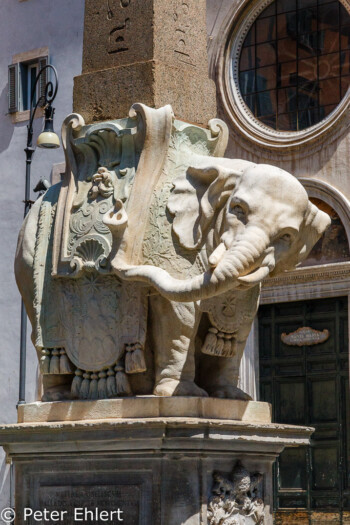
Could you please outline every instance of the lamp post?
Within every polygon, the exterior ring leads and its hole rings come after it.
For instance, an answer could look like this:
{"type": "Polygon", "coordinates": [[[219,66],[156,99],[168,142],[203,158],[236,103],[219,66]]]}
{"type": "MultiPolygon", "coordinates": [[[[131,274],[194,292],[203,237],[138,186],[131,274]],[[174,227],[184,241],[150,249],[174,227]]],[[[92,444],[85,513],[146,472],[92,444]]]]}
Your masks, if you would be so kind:
{"type": "MultiPolygon", "coordinates": [[[[45,65],[39,72],[36,78],[31,92],[30,109],[30,116],[27,128],[27,144],[25,149],[26,157],[25,197],[24,202],[24,219],[30,209],[32,202],[30,199],[30,180],[32,159],[35,149],[33,146],[33,122],[37,108],[41,105],[45,107],[45,118],[44,129],[37,139],[37,146],[43,148],[51,149],[60,147],[59,137],[55,133],[53,127],[53,119],[55,110],[51,105],[56,96],[58,87],[58,77],[56,69],[51,65],[45,65]],[[38,83],[46,70],[52,70],[54,74],[54,84],[51,80],[47,82],[44,89],[44,94],[40,96],[34,105],[37,88],[38,83]]],[[[21,322],[20,345],[20,366],[19,389],[19,396],[18,405],[25,403],[26,360],[27,315],[22,298],[21,307],[21,322]]]]}

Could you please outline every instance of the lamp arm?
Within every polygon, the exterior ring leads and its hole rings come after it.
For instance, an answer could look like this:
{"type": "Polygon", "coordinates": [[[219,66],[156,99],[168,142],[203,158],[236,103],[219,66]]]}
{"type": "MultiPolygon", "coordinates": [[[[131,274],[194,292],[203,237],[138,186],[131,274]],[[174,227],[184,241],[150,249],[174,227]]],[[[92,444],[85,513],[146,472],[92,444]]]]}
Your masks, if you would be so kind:
{"type": "Polygon", "coordinates": [[[34,107],[31,104],[30,111],[30,118],[29,122],[27,126],[28,131],[27,142],[27,148],[31,148],[32,146],[33,132],[33,122],[35,115],[37,109],[40,103],[41,104],[44,100],[44,96],[41,96],[34,107]]]}
{"type": "Polygon", "coordinates": [[[35,115],[37,109],[40,104],[44,103],[43,105],[51,104],[54,100],[56,96],[58,88],[58,77],[56,68],[50,64],[48,64],[41,69],[38,74],[35,80],[32,90],[31,94],[30,113],[30,117],[29,122],[27,127],[28,131],[27,144],[27,148],[30,148],[32,145],[33,131],[33,122],[35,115]],[[34,107],[32,103],[36,92],[37,85],[43,72],[48,69],[50,69],[54,72],[55,78],[55,84],[51,81],[47,82],[45,86],[45,90],[44,94],[40,96],[34,107]]]}

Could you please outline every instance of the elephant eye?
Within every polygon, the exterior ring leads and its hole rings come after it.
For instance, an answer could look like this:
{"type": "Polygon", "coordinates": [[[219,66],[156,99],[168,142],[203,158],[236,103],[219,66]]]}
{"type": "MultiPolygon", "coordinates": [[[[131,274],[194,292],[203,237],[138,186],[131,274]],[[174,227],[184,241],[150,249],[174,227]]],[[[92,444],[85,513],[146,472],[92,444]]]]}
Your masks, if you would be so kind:
{"type": "Polygon", "coordinates": [[[244,223],[246,222],[246,214],[243,208],[239,205],[232,203],[231,204],[231,211],[237,218],[239,220],[244,223]]]}
{"type": "Polygon", "coordinates": [[[281,240],[287,243],[291,243],[292,239],[292,238],[291,234],[287,233],[283,235],[280,237],[280,241],[281,240]]]}

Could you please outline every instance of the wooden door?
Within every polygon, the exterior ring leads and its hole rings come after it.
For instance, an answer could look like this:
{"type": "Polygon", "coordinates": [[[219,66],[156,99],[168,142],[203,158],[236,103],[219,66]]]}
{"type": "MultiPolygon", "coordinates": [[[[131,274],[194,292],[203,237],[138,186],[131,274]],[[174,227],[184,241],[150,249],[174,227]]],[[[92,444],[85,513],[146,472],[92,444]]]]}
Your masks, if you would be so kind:
{"type": "Polygon", "coordinates": [[[350,524],[350,414],[349,391],[348,324],[348,298],[329,299],[261,306],[259,312],[260,392],[262,400],[272,403],[274,422],[311,426],[315,428],[310,446],[286,449],[275,464],[275,524],[350,524]],[[284,334],[293,334],[302,327],[308,327],[317,331],[311,334],[330,332],[327,340],[318,344],[306,345],[303,338],[293,335],[287,345],[284,334]]]}

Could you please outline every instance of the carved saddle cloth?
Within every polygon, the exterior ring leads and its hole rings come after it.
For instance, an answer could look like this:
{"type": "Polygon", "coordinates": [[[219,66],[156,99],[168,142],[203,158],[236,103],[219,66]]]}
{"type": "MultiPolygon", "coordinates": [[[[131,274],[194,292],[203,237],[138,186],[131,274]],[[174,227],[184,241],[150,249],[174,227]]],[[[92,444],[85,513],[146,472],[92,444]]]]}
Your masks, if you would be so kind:
{"type": "MultiPolygon", "coordinates": [[[[36,319],[33,336],[33,340],[37,349],[63,347],[76,367],[89,371],[98,371],[116,364],[123,356],[126,347],[137,344],[144,346],[146,333],[147,311],[147,289],[137,283],[121,283],[117,277],[107,272],[103,274],[97,271],[96,266],[86,264],[83,271],[72,277],[52,276],[53,234],[60,184],[49,189],[43,198],[40,210],[34,257],[34,300],[36,319]]],[[[85,259],[93,260],[99,247],[96,242],[91,242],[91,238],[80,244],[85,259]]]]}

